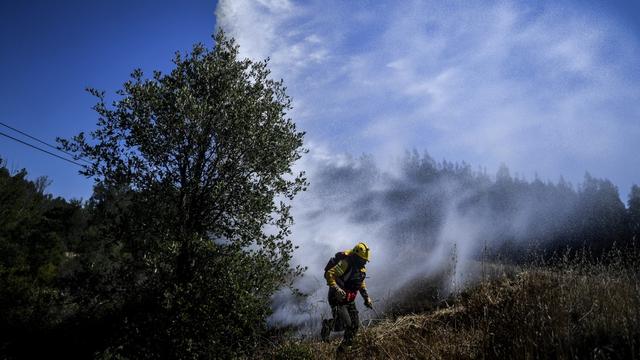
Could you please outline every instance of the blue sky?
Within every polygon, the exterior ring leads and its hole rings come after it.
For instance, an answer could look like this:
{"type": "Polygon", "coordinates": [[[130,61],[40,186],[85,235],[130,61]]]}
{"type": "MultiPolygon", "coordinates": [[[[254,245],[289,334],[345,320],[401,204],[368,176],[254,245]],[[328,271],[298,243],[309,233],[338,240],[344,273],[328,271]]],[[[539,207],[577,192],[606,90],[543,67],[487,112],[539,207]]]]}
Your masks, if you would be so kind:
{"type": "MultiPolygon", "coordinates": [[[[530,2],[508,1],[447,2],[439,1],[342,1],[234,0],[217,3],[210,1],[5,1],[0,4],[0,37],[2,52],[0,59],[0,120],[47,140],[94,129],[96,117],[90,108],[94,101],[83,89],[89,85],[113,94],[134,68],[168,70],[173,51],[189,49],[193,42],[211,43],[209,38],[217,23],[238,39],[243,55],[258,59],[270,57],[274,76],[283,77],[294,100],[293,117],[306,132],[310,155],[299,166],[316,166],[318,159],[338,159],[345,154],[370,153],[389,168],[405,149],[427,150],[434,158],[468,162],[494,173],[501,162],[530,179],[536,173],[544,179],[557,180],[561,175],[578,183],[587,169],[595,176],[613,179],[624,197],[632,183],[640,183],[640,29],[640,4],[632,1],[552,1],[530,2]]],[[[47,175],[53,182],[49,189],[56,195],[88,198],[92,182],[78,176],[73,166],[0,137],[0,154],[14,168],[26,167],[33,176],[47,175]]]]}
{"type": "MultiPolygon", "coordinates": [[[[174,51],[190,49],[194,42],[211,43],[211,35],[215,27],[215,3],[207,1],[165,1],[10,1],[0,2],[0,45],[2,53],[0,60],[0,120],[37,137],[53,143],[56,136],[69,137],[81,131],[89,131],[95,128],[97,117],[91,109],[95,101],[84,89],[89,86],[101,89],[112,95],[128,77],[132,70],[139,67],[149,73],[154,69],[169,70],[174,51]]],[[[92,181],[77,175],[77,167],[0,136],[0,156],[8,161],[9,167],[15,169],[26,168],[32,177],[46,175],[53,181],[49,189],[55,195],[88,199],[91,193],[92,181]]]]}

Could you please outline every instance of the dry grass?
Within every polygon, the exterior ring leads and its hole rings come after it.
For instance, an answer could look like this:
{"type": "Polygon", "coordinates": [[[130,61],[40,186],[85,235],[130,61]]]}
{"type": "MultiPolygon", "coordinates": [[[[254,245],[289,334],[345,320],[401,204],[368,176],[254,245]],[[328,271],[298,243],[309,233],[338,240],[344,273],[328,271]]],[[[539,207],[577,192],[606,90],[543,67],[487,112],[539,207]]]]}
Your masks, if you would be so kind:
{"type": "Polygon", "coordinates": [[[462,289],[470,287],[483,281],[503,278],[509,276],[513,276],[520,271],[519,267],[492,262],[466,261],[464,269],[464,283],[457,283],[452,280],[455,269],[447,268],[424,277],[418,277],[412,280],[390,298],[385,300],[385,312],[388,317],[395,318],[402,315],[436,311],[456,300],[452,294],[458,293],[462,289]]]}
{"type": "MultiPolygon", "coordinates": [[[[607,262],[569,261],[565,260],[552,265],[530,267],[515,274],[508,274],[479,284],[455,296],[446,308],[433,309],[425,313],[406,315],[388,319],[377,325],[361,331],[353,348],[346,358],[363,359],[500,359],[508,358],[531,359],[640,359],[640,292],[637,262],[617,260],[607,262]]],[[[319,359],[334,358],[339,339],[327,344],[314,341],[288,342],[274,349],[267,358],[312,358],[319,359]]]]}

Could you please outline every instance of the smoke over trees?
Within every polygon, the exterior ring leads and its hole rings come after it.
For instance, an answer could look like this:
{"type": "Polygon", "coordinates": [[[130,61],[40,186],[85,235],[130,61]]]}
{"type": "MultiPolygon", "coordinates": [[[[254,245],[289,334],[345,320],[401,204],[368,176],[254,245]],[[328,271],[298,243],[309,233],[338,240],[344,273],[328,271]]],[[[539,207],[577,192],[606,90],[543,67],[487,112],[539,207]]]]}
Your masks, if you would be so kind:
{"type": "Polygon", "coordinates": [[[639,192],[637,185],[631,190],[628,210],[621,199],[616,186],[606,179],[598,179],[586,173],[582,182],[574,186],[561,178],[555,183],[539,179],[527,180],[512,174],[504,163],[493,177],[484,170],[475,170],[467,163],[437,162],[426,153],[422,156],[413,151],[400,160],[396,171],[386,171],[379,169],[371,157],[349,160],[347,164],[337,165],[328,163],[320,166],[314,174],[310,191],[345,213],[352,223],[361,224],[384,223],[385,237],[399,243],[420,243],[424,249],[431,250],[435,247],[449,212],[453,211],[461,217],[469,217],[480,226],[477,236],[478,246],[487,242],[495,247],[510,246],[513,250],[534,248],[589,247],[595,250],[604,249],[615,244],[624,245],[631,241],[637,218],[639,192]]]}
{"type": "Polygon", "coordinates": [[[421,155],[414,151],[390,165],[380,166],[370,155],[357,158],[320,156],[305,163],[311,182],[310,188],[297,199],[293,209],[296,223],[293,229],[294,240],[299,247],[294,262],[301,258],[309,268],[297,285],[310,296],[304,307],[297,300],[279,296],[275,302],[275,313],[271,319],[274,324],[295,324],[312,328],[324,309],[320,306],[325,290],[321,281],[323,264],[336,250],[348,248],[358,241],[366,241],[372,249],[372,260],[368,267],[370,293],[382,308],[393,299],[396,292],[418,277],[432,276],[454,265],[449,284],[460,284],[478,277],[472,262],[484,259],[494,261],[516,263],[528,260],[532,254],[547,256],[568,249],[587,249],[595,257],[613,246],[624,247],[632,243],[633,224],[637,224],[637,190],[632,192],[628,210],[621,200],[617,188],[609,180],[596,178],[586,173],[581,183],[574,185],[561,178],[556,182],[544,181],[536,177],[530,181],[511,173],[506,165],[502,165],[494,175],[463,162],[437,161],[427,154],[421,155]]]}

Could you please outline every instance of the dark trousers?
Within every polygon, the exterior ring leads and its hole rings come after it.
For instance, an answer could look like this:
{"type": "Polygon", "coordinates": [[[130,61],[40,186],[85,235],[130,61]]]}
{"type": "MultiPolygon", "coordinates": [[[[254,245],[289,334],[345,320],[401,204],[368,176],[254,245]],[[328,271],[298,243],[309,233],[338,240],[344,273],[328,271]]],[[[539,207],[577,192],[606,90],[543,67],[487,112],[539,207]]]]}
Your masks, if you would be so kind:
{"type": "Polygon", "coordinates": [[[323,321],[323,328],[321,334],[324,340],[328,339],[329,333],[332,331],[340,331],[344,330],[343,340],[340,347],[345,347],[351,345],[358,331],[360,323],[357,309],[354,301],[349,302],[343,301],[341,302],[336,299],[336,295],[334,289],[330,288],[328,296],[330,305],[332,310],[332,319],[326,320],[323,321]]]}

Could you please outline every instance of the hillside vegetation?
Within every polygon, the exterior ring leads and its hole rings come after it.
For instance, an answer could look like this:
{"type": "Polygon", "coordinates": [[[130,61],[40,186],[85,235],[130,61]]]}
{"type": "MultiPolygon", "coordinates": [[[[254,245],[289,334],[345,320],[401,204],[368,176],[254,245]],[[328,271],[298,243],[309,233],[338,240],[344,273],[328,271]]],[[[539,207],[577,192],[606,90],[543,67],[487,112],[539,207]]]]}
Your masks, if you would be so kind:
{"type": "MultiPolygon", "coordinates": [[[[548,358],[571,359],[631,359],[640,357],[640,285],[635,250],[633,255],[614,250],[603,258],[592,260],[585,254],[571,258],[567,256],[557,259],[551,264],[539,263],[480,283],[454,295],[430,311],[390,316],[378,324],[366,328],[360,333],[356,344],[345,358],[364,359],[475,359],[488,358],[499,359],[514,358],[531,359],[548,358]]],[[[286,341],[268,351],[267,357],[284,358],[309,358],[322,359],[335,357],[335,350],[341,338],[337,337],[330,343],[322,343],[315,340],[286,341]]]]}

